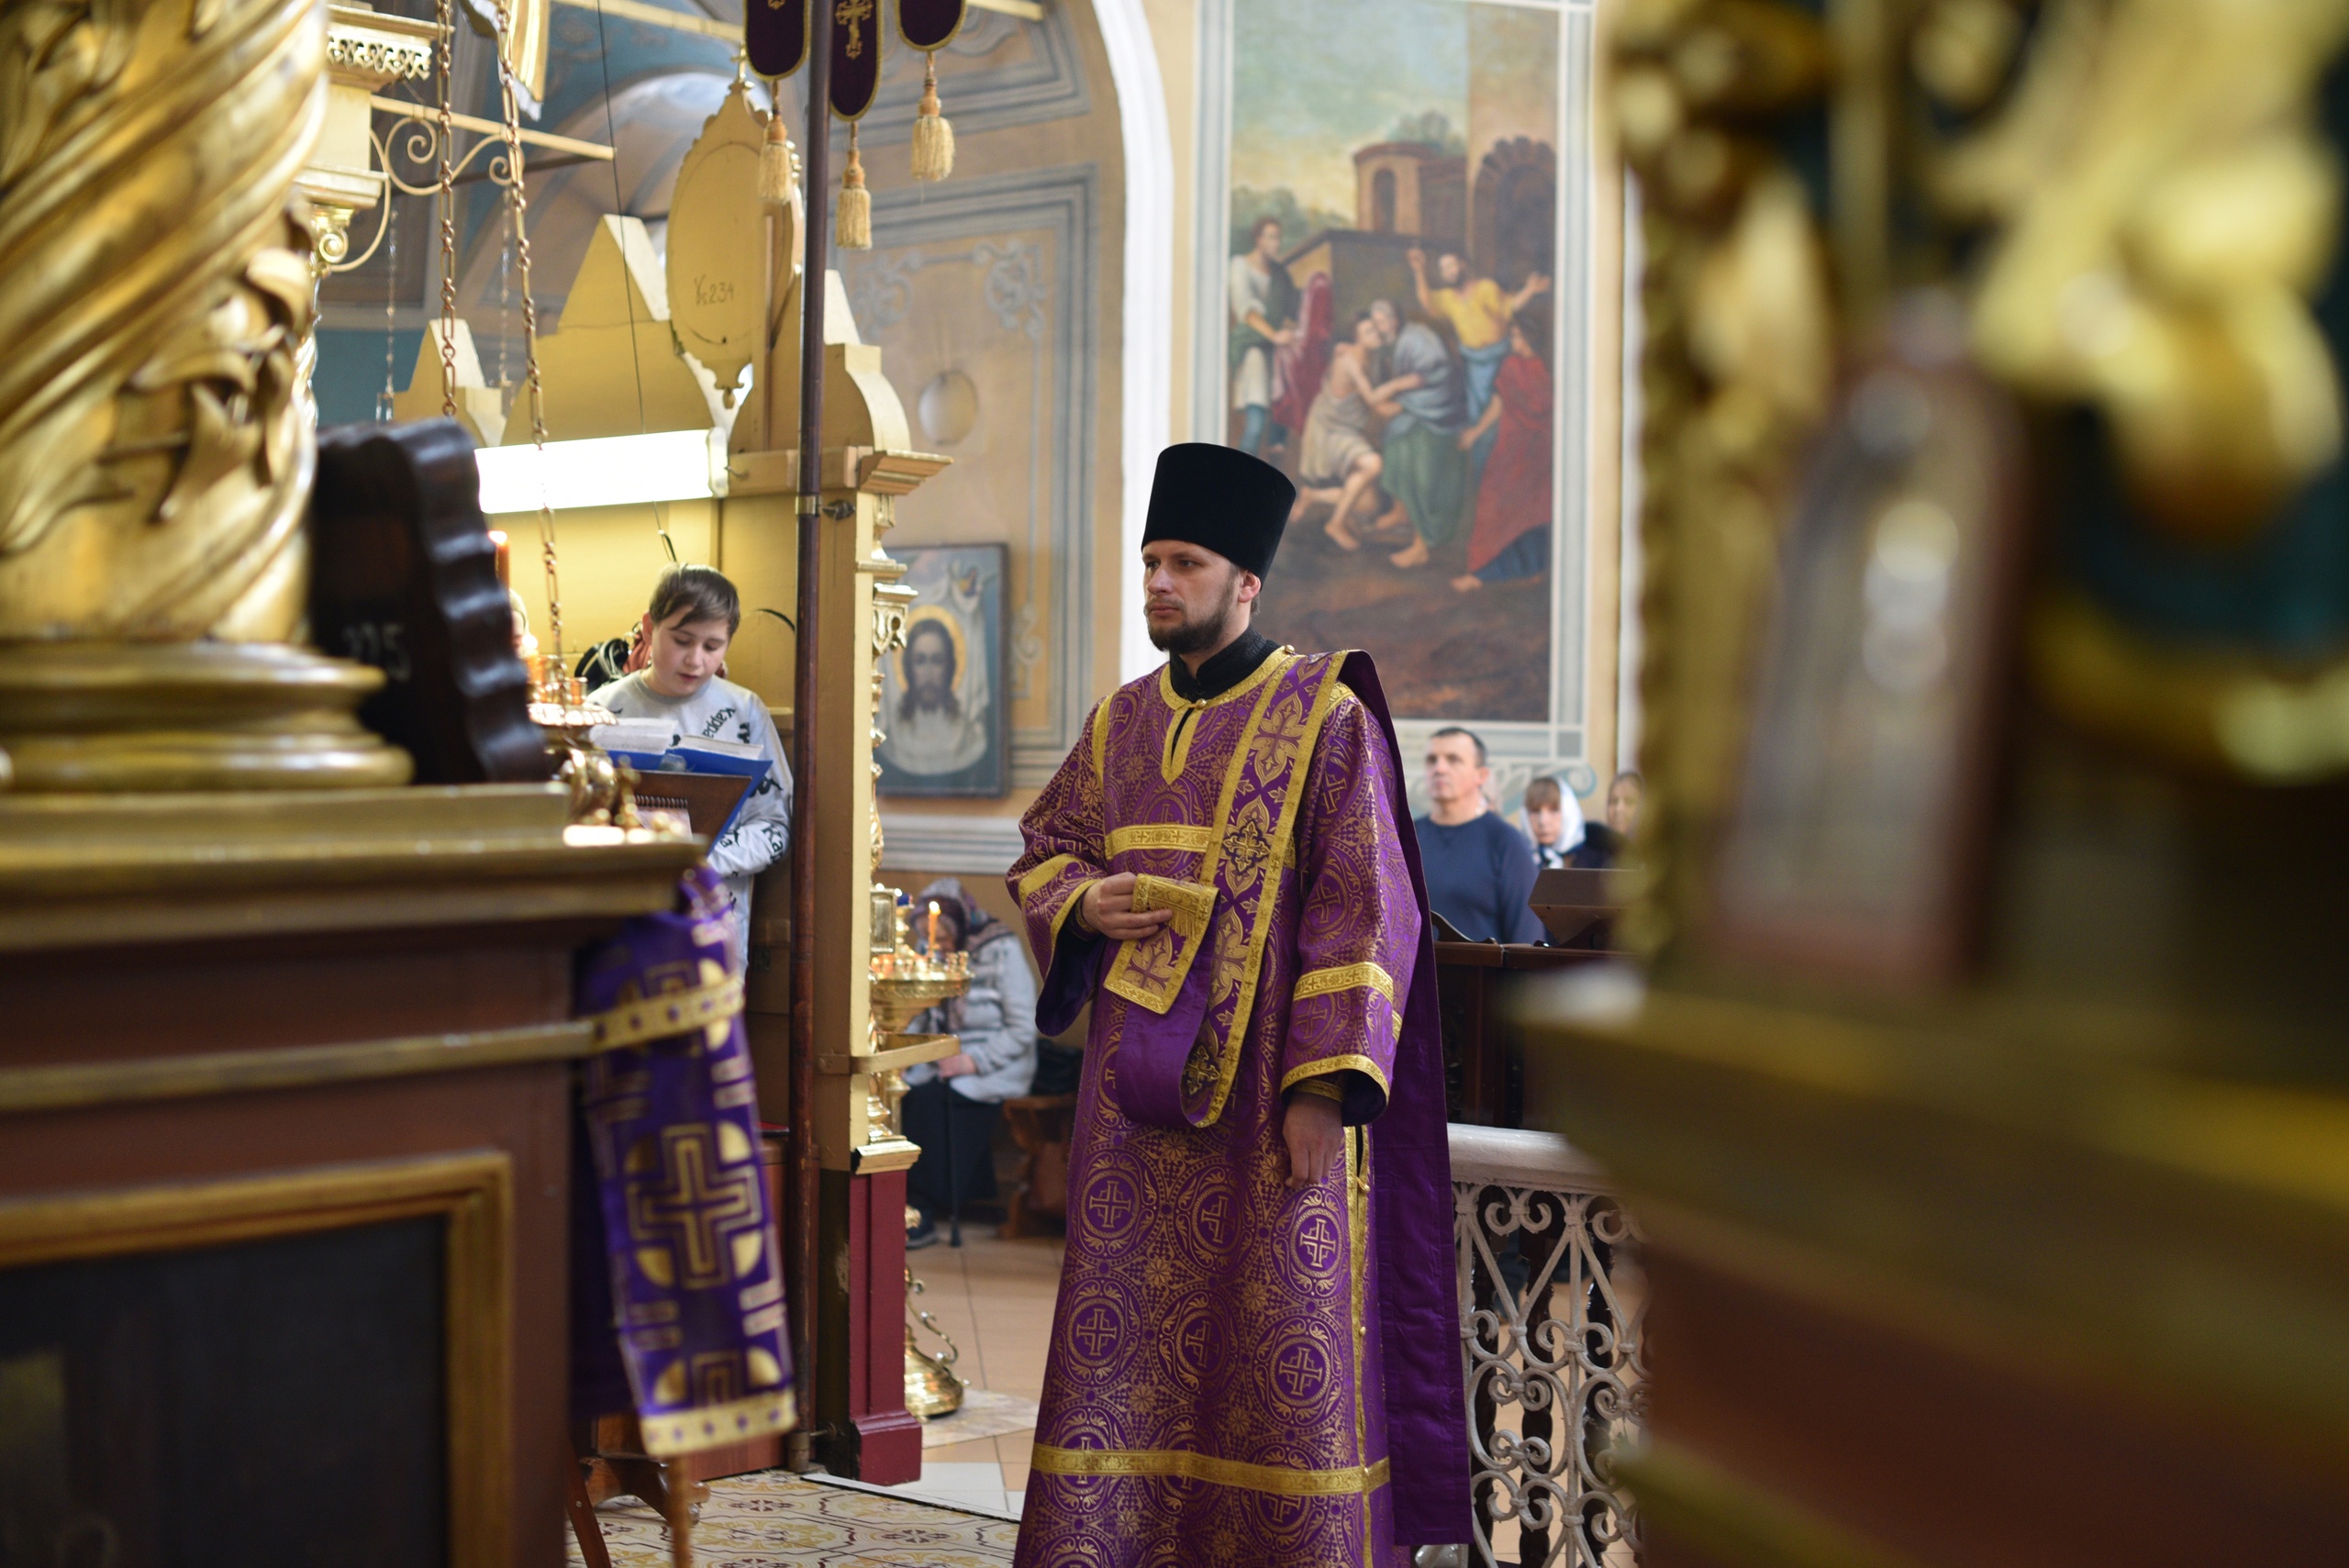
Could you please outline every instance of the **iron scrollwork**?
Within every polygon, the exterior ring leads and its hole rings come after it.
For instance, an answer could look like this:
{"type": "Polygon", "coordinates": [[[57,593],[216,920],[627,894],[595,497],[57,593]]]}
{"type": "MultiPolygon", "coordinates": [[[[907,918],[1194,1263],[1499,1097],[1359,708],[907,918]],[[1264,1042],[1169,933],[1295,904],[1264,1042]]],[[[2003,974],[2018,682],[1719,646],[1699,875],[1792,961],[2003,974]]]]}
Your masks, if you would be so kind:
{"type": "Polygon", "coordinates": [[[1637,1515],[1612,1471],[1609,1451],[1635,1438],[1644,1423],[1648,1397],[1643,1327],[1645,1292],[1633,1259],[1637,1230],[1611,1193],[1570,1187],[1456,1183],[1455,1239],[1465,1382],[1471,1408],[1471,1480],[1476,1510],[1473,1562],[1496,1568],[1495,1537],[1514,1525],[1524,1568],[1594,1568],[1625,1562],[1637,1544],[1637,1515]]]}

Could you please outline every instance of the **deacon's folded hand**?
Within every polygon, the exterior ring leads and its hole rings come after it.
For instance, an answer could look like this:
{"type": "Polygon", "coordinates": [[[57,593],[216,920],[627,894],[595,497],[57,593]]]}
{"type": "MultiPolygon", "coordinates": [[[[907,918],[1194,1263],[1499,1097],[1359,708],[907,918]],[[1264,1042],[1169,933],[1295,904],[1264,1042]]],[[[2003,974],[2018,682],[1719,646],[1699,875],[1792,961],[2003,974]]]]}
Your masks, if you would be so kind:
{"type": "Polygon", "coordinates": [[[1085,929],[1114,940],[1129,940],[1148,937],[1173,917],[1172,909],[1136,911],[1132,906],[1137,876],[1127,872],[1092,883],[1083,896],[1080,912],[1085,929]]]}

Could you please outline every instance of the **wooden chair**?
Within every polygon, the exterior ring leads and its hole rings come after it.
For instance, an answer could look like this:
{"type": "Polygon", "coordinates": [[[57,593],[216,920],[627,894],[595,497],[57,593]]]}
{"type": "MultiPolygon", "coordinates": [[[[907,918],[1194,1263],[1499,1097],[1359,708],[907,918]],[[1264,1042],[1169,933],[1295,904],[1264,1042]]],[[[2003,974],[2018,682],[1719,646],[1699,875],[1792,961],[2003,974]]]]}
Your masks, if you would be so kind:
{"type": "Polygon", "coordinates": [[[1042,1216],[1065,1220],[1069,1149],[1077,1098],[1074,1095],[1015,1096],[1001,1103],[1005,1121],[1024,1157],[1019,1181],[1007,1200],[1007,1217],[998,1233],[1007,1240],[1036,1233],[1034,1219],[1042,1216]]]}

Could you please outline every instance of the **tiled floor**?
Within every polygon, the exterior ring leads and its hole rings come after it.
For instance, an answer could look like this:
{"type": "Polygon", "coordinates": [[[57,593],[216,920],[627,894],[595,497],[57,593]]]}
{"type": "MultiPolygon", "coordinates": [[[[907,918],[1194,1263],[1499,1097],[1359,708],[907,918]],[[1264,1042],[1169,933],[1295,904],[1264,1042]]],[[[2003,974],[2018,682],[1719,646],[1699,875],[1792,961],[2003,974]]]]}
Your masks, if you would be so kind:
{"type": "MultiPolygon", "coordinates": [[[[1057,1239],[997,1240],[993,1224],[965,1224],[961,1250],[940,1244],[908,1254],[908,1265],[926,1288],[919,1300],[962,1352],[955,1369],[970,1385],[1033,1400],[1040,1398],[1045,1357],[1061,1266],[1062,1244],[1057,1239]]],[[[923,1481],[895,1489],[907,1495],[1017,1514],[1027,1485],[1033,1432],[1020,1432],[925,1450],[923,1481]]]]}
{"type": "MultiPolygon", "coordinates": [[[[774,1472],[715,1481],[691,1535],[698,1568],[1004,1568],[1011,1558],[1017,1526],[774,1472]]],[[[598,1526],[614,1568],[666,1568],[673,1560],[664,1521],[635,1498],[616,1499],[597,1510],[598,1526]]],[[[575,1540],[568,1540],[570,1568],[584,1568],[584,1558],[575,1540]]]]}

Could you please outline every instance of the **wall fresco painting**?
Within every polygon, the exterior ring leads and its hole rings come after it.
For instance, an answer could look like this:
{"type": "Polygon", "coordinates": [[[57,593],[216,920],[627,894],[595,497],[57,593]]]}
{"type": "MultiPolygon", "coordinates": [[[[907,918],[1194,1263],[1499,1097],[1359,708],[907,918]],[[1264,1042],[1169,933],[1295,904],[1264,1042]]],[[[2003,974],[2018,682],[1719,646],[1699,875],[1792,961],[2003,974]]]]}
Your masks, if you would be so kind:
{"type": "Polygon", "coordinates": [[[1558,483],[1553,291],[1558,226],[1559,13],[1553,9],[1461,0],[1232,0],[1226,441],[1275,462],[1298,484],[1301,495],[1258,617],[1266,633],[1303,648],[1364,647],[1376,658],[1397,717],[1540,722],[1550,717],[1553,561],[1558,483]]]}

